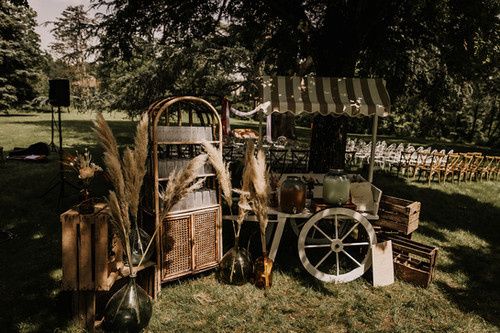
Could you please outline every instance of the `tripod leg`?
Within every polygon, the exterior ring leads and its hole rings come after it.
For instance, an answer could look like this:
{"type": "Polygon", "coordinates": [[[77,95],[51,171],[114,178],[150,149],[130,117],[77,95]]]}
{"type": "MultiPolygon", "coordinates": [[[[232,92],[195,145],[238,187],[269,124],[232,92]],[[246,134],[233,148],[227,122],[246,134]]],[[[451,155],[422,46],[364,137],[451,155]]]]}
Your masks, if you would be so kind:
{"type": "Polygon", "coordinates": [[[54,151],[53,152],[57,151],[57,149],[54,142],[54,130],[55,120],[54,113],[54,109],[55,108],[51,107],[51,141],[49,145],[50,149],[50,151],[54,151]]]}

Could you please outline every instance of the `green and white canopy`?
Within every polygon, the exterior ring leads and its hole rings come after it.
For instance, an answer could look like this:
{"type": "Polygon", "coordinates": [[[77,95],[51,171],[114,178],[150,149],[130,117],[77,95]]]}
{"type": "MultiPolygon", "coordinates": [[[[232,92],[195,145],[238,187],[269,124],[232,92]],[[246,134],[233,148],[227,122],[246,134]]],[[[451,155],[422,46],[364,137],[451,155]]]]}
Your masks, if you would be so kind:
{"type": "Polygon", "coordinates": [[[294,114],[307,113],[314,113],[338,115],[347,115],[352,117],[373,116],[387,116],[390,110],[390,99],[385,86],[385,80],[378,78],[373,79],[365,78],[347,78],[283,76],[263,76],[260,87],[259,96],[261,103],[271,101],[271,106],[264,112],[268,115],[274,112],[284,113],[289,112],[294,114]]]}

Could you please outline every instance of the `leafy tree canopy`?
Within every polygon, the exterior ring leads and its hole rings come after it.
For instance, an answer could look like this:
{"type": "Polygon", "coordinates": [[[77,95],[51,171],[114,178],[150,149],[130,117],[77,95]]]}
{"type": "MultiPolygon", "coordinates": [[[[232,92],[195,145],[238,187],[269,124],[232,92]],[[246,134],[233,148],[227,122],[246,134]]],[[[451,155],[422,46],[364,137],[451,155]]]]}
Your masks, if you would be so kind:
{"type": "Polygon", "coordinates": [[[41,53],[39,36],[34,32],[35,22],[35,12],[27,5],[25,1],[12,1],[6,0],[0,2],[0,110],[6,110],[12,107],[23,105],[35,98],[37,94],[36,87],[40,72],[40,64],[44,62],[41,53]]]}
{"type": "MultiPolygon", "coordinates": [[[[134,108],[140,108],[147,98],[188,91],[196,92],[214,89],[220,94],[227,94],[233,83],[243,81],[247,94],[255,94],[255,81],[261,74],[337,76],[385,77],[393,103],[393,116],[381,124],[386,132],[402,135],[455,136],[476,141],[498,142],[500,136],[498,98],[499,14],[500,4],[493,0],[464,1],[460,0],[414,1],[380,0],[277,0],[169,1],[95,0],[94,5],[107,11],[100,16],[98,29],[101,40],[101,60],[110,73],[130,69],[126,76],[134,78],[146,87],[136,98],[134,108]],[[209,82],[226,81],[221,87],[209,82]]],[[[129,91],[138,91],[129,84],[129,91]]],[[[360,130],[355,124],[349,127],[360,130]]]]}

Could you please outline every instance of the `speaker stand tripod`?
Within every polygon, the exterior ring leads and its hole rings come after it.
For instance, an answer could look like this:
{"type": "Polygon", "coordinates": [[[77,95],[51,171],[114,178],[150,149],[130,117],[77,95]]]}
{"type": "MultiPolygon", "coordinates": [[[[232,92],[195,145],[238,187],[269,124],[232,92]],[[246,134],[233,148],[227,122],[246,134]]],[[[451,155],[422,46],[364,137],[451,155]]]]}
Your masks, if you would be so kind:
{"type": "Polygon", "coordinates": [[[54,142],[54,132],[55,122],[54,111],[54,107],[51,107],[51,141],[49,145],[50,149],[50,151],[55,152],[57,151],[57,148],[54,142]]]}
{"type": "MultiPolygon", "coordinates": [[[[52,185],[42,194],[42,197],[46,196],[50,192],[54,189],[59,186],[58,207],[60,207],[65,194],[65,185],[68,185],[73,188],[78,190],[79,188],[75,185],[65,179],[64,172],[63,157],[63,141],[61,121],[61,111],[59,105],[57,109],[58,119],[57,126],[59,138],[59,145],[58,149],[59,159],[59,174],[54,177],[51,181],[52,185]]],[[[54,133],[53,129],[55,120],[52,124],[52,138],[53,140],[54,133]]],[[[54,121],[54,112],[51,114],[54,121]]],[[[52,140],[51,145],[55,146],[52,140]]]]}

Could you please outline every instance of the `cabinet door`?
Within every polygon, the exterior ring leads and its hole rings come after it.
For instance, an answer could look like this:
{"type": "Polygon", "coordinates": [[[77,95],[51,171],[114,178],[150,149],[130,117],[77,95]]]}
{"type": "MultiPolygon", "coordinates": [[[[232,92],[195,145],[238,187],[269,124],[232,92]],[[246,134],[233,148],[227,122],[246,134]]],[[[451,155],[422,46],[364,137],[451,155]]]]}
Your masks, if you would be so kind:
{"type": "Polygon", "coordinates": [[[205,210],[200,212],[193,213],[193,248],[194,270],[201,270],[205,268],[212,267],[218,263],[218,244],[220,240],[218,236],[218,229],[219,211],[216,207],[216,209],[205,210]]]}
{"type": "Polygon", "coordinates": [[[189,214],[179,216],[166,218],[162,223],[161,242],[161,271],[162,281],[163,281],[184,275],[192,270],[192,255],[191,232],[191,220],[192,216],[189,214]]]}
{"type": "Polygon", "coordinates": [[[220,258],[220,212],[219,208],[211,208],[166,218],[163,222],[161,236],[161,280],[166,281],[208,269],[217,266],[220,258]]]}

